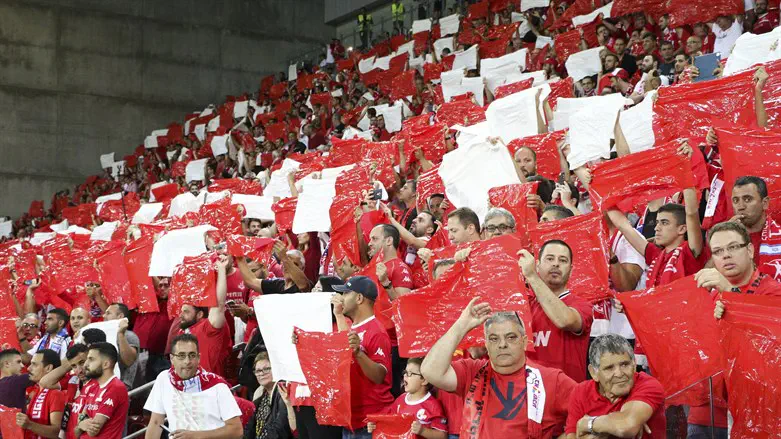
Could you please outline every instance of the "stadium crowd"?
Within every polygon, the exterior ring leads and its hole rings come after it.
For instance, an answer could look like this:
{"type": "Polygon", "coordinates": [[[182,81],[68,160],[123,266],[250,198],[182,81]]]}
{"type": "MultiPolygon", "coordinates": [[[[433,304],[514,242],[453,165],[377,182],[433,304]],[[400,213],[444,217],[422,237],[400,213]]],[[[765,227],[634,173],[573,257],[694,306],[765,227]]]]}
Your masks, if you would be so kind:
{"type": "Polygon", "coordinates": [[[289,72],[261,78],[259,90],[191,114],[149,135],[130,155],[100,157],[103,173],[54,195],[48,209],[37,200],[19,217],[0,224],[0,432],[8,438],[119,438],[145,427],[145,438],[433,438],[730,437],[749,438],[779,437],[781,413],[778,396],[781,323],[781,227],[772,219],[779,209],[781,64],[778,2],[766,0],[549,0],[460,2],[444,11],[440,3],[405,30],[401,2],[392,1],[393,35],[372,35],[372,18],[364,9],[356,19],[362,47],[346,48],[335,38],[315,66],[291,66],[289,72]],[[326,298],[329,332],[304,331],[297,293],[326,298]],[[280,345],[294,346],[305,381],[290,380],[290,356],[280,345]],[[296,329],[270,339],[272,326],[288,319],[296,329]]]}

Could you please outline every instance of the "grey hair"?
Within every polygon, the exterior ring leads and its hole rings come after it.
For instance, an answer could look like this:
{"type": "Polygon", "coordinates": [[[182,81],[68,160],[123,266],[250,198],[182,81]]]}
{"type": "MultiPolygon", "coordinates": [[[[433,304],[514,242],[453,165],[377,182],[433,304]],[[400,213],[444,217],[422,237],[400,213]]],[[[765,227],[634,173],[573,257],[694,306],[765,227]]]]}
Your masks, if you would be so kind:
{"type": "Polygon", "coordinates": [[[591,344],[588,354],[589,365],[598,370],[601,358],[604,354],[614,354],[616,355],[627,354],[632,361],[635,361],[634,351],[627,339],[617,334],[609,333],[597,337],[591,344]]]}
{"type": "Polygon", "coordinates": [[[40,318],[38,314],[33,312],[31,312],[24,315],[24,319],[25,319],[29,317],[34,318],[38,321],[40,322],[40,318]]]}
{"type": "Polygon", "coordinates": [[[494,207],[489,209],[484,219],[483,224],[485,224],[490,220],[496,217],[503,216],[507,221],[509,226],[514,229],[516,226],[516,221],[512,213],[507,210],[503,208],[498,207],[494,207]]]}
{"type": "Polygon", "coordinates": [[[291,257],[299,259],[302,265],[302,267],[305,267],[305,258],[303,254],[300,250],[294,249],[292,250],[287,251],[287,255],[291,257]]]}
{"type": "Polygon", "coordinates": [[[497,323],[507,322],[511,322],[517,325],[521,334],[521,335],[525,336],[526,334],[525,328],[520,318],[516,312],[508,311],[500,311],[493,314],[485,321],[484,326],[484,331],[487,331],[492,324],[497,323]]]}

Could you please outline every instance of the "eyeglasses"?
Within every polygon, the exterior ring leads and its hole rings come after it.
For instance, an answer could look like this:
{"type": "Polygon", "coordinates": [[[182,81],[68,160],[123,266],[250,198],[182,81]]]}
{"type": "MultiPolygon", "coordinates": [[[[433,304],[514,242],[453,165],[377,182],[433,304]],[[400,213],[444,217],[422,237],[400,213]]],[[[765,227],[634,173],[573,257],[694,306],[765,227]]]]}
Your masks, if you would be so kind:
{"type": "Polygon", "coordinates": [[[739,250],[739,249],[747,247],[748,243],[738,244],[729,244],[726,248],[719,248],[711,251],[713,256],[719,257],[723,257],[725,253],[733,254],[739,250]]]}
{"type": "Polygon", "coordinates": [[[416,373],[404,370],[403,375],[405,377],[418,376],[422,378],[423,378],[423,375],[419,373],[416,373]]]}
{"type": "Polygon", "coordinates": [[[190,352],[192,353],[187,353],[171,354],[171,356],[181,361],[188,359],[193,360],[197,359],[200,355],[198,353],[190,352]]]}
{"type": "Polygon", "coordinates": [[[510,226],[505,224],[501,224],[497,226],[490,225],[492,226],[486,226],[484,229],[487,233],[492,234],[496,233],[497,231],[500,233],[505,233],[514,229],[510,226]]]}
{"type": "Polygon", "coordinates": [[[267,374],[271,373],[271,367],[268,367],[260,369],[255,369],[254,372],[255,375],[267,374]]]}
{"type": "Polygon", "coordinates": [[[24,323],[23,322],[22,327],[27,328],[31,328],[29,329],[35,328],[39,325],[35,324],[27,323],[24,323]]]}

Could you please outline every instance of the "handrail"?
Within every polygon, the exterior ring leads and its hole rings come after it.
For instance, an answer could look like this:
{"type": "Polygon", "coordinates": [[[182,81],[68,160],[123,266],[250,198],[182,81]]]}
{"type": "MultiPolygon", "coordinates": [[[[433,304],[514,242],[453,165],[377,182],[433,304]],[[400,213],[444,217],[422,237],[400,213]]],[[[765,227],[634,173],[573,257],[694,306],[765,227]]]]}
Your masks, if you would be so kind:
{"type": "Polygon", "coordinates": [[[128,396],[129,398],[141,393],[146,390],[151,388],[154,384],[156,380],[153,380],[143,385],[128,392],[128,396]]]}

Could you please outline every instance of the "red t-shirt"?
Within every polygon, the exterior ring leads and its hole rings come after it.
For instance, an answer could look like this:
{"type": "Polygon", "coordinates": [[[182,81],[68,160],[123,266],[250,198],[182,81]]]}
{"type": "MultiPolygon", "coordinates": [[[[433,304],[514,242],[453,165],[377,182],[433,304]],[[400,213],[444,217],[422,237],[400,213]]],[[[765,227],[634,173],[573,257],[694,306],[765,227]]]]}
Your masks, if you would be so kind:
{"type": "MultiPolygon", "coordinates": [[[[406,393],[399,396],[392,405],[391,412],[395,414],[407,414],[412,416],[420,422],[425,427],[446,432],[448,431],[447,422],[442,405],[430,392],[425,397],[418,401],[412,402],[408,401],[408,394],[406,393]]],[[[417,439],[424,437],[420,435],[413,435],[417,439]]]]}
{"type": "Polygon", "coordinates": [[[704,247],[699,259],[694,256],[686,240],[677,248],[667,253],[664,248],[658,246],[650,243],[645,247],[645,259],[648,266],[648,275],[646,285],[648,287],[663,285],[684,277],[695,274],[703,267],[709,257],[704,247]]]}
{"type": "MultiPolygon", "coordinates": [[[[397,257],[388,261],[384,262],[387,270],[388,280],[394,288],[402,288],[413,289],[412,272],[409,266],[397,257]]],[[[395,328],[387,330],[393,347],[398,346],[398,341],[395,328]]]]}
{"type": "Polygon", "coordinates": [[[582,327],[579,335],[568,331],[557,328],[544,311],[542,307],[536,299],[531,300],[533,338],[535,351],[527,354],[529,359],[544,366],[560,370],[577,382],[583,382],[586,378],[587,353],[593,317],[592,312],[593,306],[586,301],[566,291],[559,296],[564,304],[574,309],[580,314],[582,321],[582,327]]]}
{"type": "Polygon", "coordinates": [[[352,359],[350,378],[351,384],[352,426],[356,430],[365,426],[367,414],[383,413],[393,401],[393,397],[390,392],[392,375],[391,358],[391,348],[390,339],[384,327],[373,315],[372,317],[359,324],[352,326],[351,330],[356,332],[361,340],[361,349],[371,360],[385,368],[387,372],[382,383],[376,385],[366,377],[357,361],[352,359]]]}
{"type": "Polygon", "coordinates": [[[67,439],[75,439],[74,430],[78,424],[78,417],[84,407],[87,395],[90,390],[90,387],[97,384],[97,382],[93,380],[89,380],[74,398],[70,406],[70,412],[68,416],[68,421],[66,426],[65,437],[67,439]]]}
{"type": "MultiPolygon", "coordinates": [[[[84,409],[87,415],[92,419],[99,415],[104,416],[108,419],[101,429],[100,433],[94,438],[107,439],[113,439],[122,437],[129,406],[129,400],[127,388],[118,377],[114,376],[102,386],[95,379],[95,384],[88,387],[84,405],[84,409]]],[[[82,433],[81,438],[86,439],[89,437],[86,433],[82,433]]]]}
{"type": "Polygon", "coordinates": [[[232,346],[229,330],[227,324],[218,329],[213,327],[208,318],[204,318],[192,326],[187,331],[197,337],[199,345],[199,351],[201,356],[200,365],[204,370],[217,374],[221,376],[225,376],[224,370],[227,356],[232,346]]]}
{"type": "Polygon", "coordinates": [[[141,348],[146,349],[152,354],[163,354],[166,350],[166,341],[172,322],[167,313],[167,300],[158,300],[159,312],[155,313],[137,313],[133,328],[133,332],[138,336],[141,348]]]}
{"type": "Polygon", "coordinates": [[[461,425],[461,420],[463,413],[464,397],[438,389],[437,398],[442,405],[447,421],[447,431],[449,435],[457,435],[460,433],[461,425]]]}
{"type": "Polygon", "coordinates": [[[769,11],[762,15],[757,18],[753,26],[752,33],[757,34],[763,34],[769,32],[779,25],[779,11],[769,11]]]}
{"type": "MultiPolygon", "coordinates": [[[[478,433],[478,437],[493,438],[527,438],[528,420],[526,368],[522,368],[510,375],[493,374],[484,402],[482,427],[478,433]]],[[[567,405],[571,394],[577,384],[559,370],[533,365],[540,370],[546,396],[542,420],[543,438],[550,438],[562,433],[567,415],[567,405]]],[[[451,363],[457,377],[456,394],[466,398],[468,390],[482,366],[487,363],[488,359],[473,360],[466,359],[451,363]]]]}
{"type": "Polygon", "coordinates": [[[598,392],[598,383],[592,380],[585,381],[577,385],[570,398],[566,426],[566,434],[576,434],[577,423],[584,415],[597,416],[620,412],[625,403],[632,401],[640,401],[649,405],[653,410],[652,415],[647,422],[652,434],[643,433],[643,438],[666,438],[666,424],[664,398],[664,389],[658,380],[645,373],[634,373],[634,385],[628,395],[612,403],[598,392]]]}
{"type": "MultiPolygon", "coordinates": [[[[248,303],[250,289],[245,284],[242,276],[239,270],[237,268],[234,272],[226,277],[227,290],[226,301],[234,301],[235,303],[244,304],[248,303]]],[[[233,339],[235,332],[235,325],[233,316],[226,306],[225,313],[226,322],[232,339],[233,339]]]]}
{"type": "MultiPolygon", "coordinates": [[[[48,389],[43,389],[36,385],[31,392],[26,413],[31,421],[46,426],[50,426],[50,414],[58,412],[64,412],[64,408],[66,403],[66,397],[65,393],[58,390],[48,389]]],[[[24,439],[43,439],[43,437],[37,435],[29,430],[24,430],[24,439]]]]}

